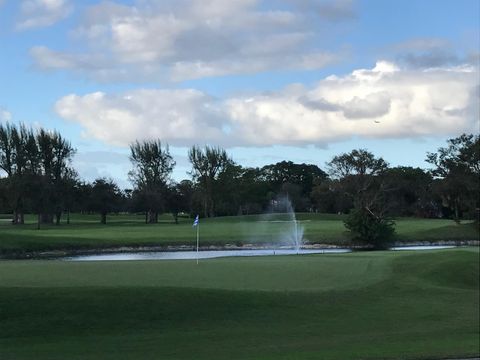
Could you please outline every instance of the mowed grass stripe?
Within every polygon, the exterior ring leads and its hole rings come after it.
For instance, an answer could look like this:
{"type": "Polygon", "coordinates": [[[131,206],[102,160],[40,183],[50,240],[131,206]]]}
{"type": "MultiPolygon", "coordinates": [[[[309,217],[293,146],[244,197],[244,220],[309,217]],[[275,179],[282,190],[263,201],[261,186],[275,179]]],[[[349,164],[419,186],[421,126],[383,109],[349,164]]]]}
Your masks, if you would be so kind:
{"type": "Polygon", "coordinates": [[[146,287],[181,287],[238,290],[287,291],[325,291],[363,287],[385,279],[390,274],[391,260],[400,254],[393,252],[372,253],[313,255],[252,257],[210,259],[200,260],[199,265],[193,260],[97,261],[88,262],[50,261],[24,261],[8,260],[0,262],[0,286],[11,287],[146,287]]]}
{"type": "MultiPolygon", "coordinates": [[[[176,276],[177,286],[171,287],[160,278],[150,275],[156,284],[137,283],[139,277],[126,278],[116,286],[100,286],[87,270],[71,272],[71,280],[57,285],[58,278],[54,276],[48,281],[48,275],[53,269],[45,262],[22,262],[16,267],[10,262],[0,262],[0,274],[15,273],[0,278],[0,359],[309,359],[410,359],[478,355],[479,341],[478,249],[470,250],[456,249],[423,253],[404,252],[348,254],[334,257],[324,256],[208,260],[196,269],[203,272],[201,281],[190,275],[176,276]],[[249,272],[261,284],[264,280],[257,274],[271,272],[271,279],[287,274],[278,271],[282,262],[293,274],[297,284],[306,281],[310,285],[309,270],[314,267],[324,276],[318,278],[317,290],[303,291],[288,277],[267,291],[262,284],[246,290],[245,284],[235,282],[234,272],[224,270],[237,262],[237,271],[249,272]],[[369,270],[359,275],[351,271],[355,281],[346,287],[339,283],[337,287],[322,278],[345,279],[346,269],[370,263],[369,270]],[[31,275],[29,264],[37,274],[45,273],[35,288],[30,284],[13,284],[16,273],[20,279],[31,275]],[[382,274],[374,281],[368,279],[377,272],[382,274]],[[308,261],[308,266],[302,267],[300,260],[308,261]]],[[[140,277],[155,269],[162,270],[171,267],[172,273],[196,271],[187,262],[104,263],[117,271],[124,265],[131,274],[138,266],[140,277]]],[[[105,268],[101,272],[97,267],[98,263],[87,263],[97,270],[97,278],[112,278],[105,268]]],[[[60,271],[67,273],[79,264],[61,263],[60,271]]],[[[119,272],[119,278],[128,272],[119,272]]]]}
{"type": "MultiPolygon", "coordinates": [[[[19,253],[32,251],[65,250],[130,246],[176,246],[185,245],[193,247],[196,241],[196,233],[192,226],[192,219],[181,218],[178,225],[172,223],[169,217],[163,216],[160,224],[144,224],[141,217],[133,215],[113,215],[108,218],[112,221],[106,225],[97,224],[98,216],[74,214],[71,225],[44,225],[41,230],[37,230],[32,218],[27,217],[27,225],[13,226],[7,223],[0,225],[0,254],[19,253]]],[[[281,244],[293,244],[293,238],[289,238],[294,226],[287,222],[267,222],[265,216],[256,215],[205,219],[200,220],[200,246],[214,245],[223,246],[227,244],[281,244]]],[[[401,218],[396,221],[397,241],[415,241],[474,240],[479,238],[478,228],[471,223],[457,224],[450,220],[401,218]]],[[[345,216],[341,215],[300,213],[296,215],[304,228],[304,240],[308,243],[318,243],[342,245],[348,245],[348,235],[343,223],[345,216]]],[[[286,219],[285,215],[280,214],[271,219],[286,219]]]]}

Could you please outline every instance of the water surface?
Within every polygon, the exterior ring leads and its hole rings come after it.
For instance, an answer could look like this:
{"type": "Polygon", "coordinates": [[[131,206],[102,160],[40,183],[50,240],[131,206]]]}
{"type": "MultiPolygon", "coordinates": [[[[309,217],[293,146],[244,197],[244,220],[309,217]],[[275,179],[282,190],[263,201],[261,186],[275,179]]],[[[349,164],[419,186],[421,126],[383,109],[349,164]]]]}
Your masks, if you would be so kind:
{"type": "Polygon", "coordinates": [[[339,249],[302,249],[298,250],[290,249],[281,249],[235,250],[223,250],[201,251],[177,251],[155,252],[118,253],[80,256],[69,257],[64,260],[72,261],[99,261],[122,260],[171,260],[194,259],[205,259],[223,257],[259,256],[286,255],[327,254],[344,253],[351,252],[351,249],[339,249]]]}

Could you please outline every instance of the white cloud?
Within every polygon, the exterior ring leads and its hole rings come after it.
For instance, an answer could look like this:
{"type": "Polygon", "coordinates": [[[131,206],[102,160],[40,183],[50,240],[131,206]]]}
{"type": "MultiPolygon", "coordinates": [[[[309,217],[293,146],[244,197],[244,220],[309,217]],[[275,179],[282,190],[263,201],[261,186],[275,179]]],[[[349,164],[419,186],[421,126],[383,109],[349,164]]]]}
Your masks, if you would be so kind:
{"type": "MultiPolygon", "coordinates": [[[[86,73],[94,78],[103,80],[134,79],[141,77],[168,78],[176,81],[209,76],[252,73],[265,70],[288,69],[318,69],[338,60],[339,56],[320,48],[320,42],[316,27],[323,17],[310,10],[318,8],[319,1],[304,0],[301,7],[292,6],[288,10],[274,2],[268,4],[255,0],[237,0],[233,1],[215,0],[201,1],[190,0],[143,1],[131,6],[110,2],[103,2],[88,8],[81,24],[74,32],[81,48],[88,48],[83,54],[77,54],[40,47],[32,49],[31,54],[36,64],[43,69],[71,69],[86,73]],[[79,56],[83,61],[76,61],[79,56]]],[[[322,16],[337,19],[338,11],[343,12],[351,8],[351,1],[343,1],[341,6],[328,1],[320,1],[331,13],[325,11],[322,16]]]]}
{"type": "Polygon", "coordinates": [[[2,122],[6,122],[11,120],[12,118],[12,114],[8,111],[1,107],[0,108],[0,123],[2,122]]]}
{"type": "Polygon", "coordinates": [[[67,17],[72,12],[73,8],[70,0],[22,0],[20,7],[20,18],[17,22],[16,26],[17,30],[24,30],[50,26],[59,21],[67,17]]]}
{"type": "Polygon", "coordinates": [[[58,114],[63,118],[81,123],[86,130],[85,135],[94,137],[108,143],[119,145],[125,145],[137,139],[148,138],[157,138],[164,139],[173,145],[191,144],[200,138],[204,141],[217,141],[225,135],[222,130],[222,121],[223,115],[220,108],[216,105],[214,99],[199,91],[191,89],[185,90],[137,90],[121,95],[109,95],[100,92],[89,94],[84,96],[70,95],[59,100],[55,107],[58,114]]]}
{"type": "Polygon", "coordinates": [[[457,134],[463,131],[474,131],[478,126],[478,70],[467,66],[461,67],[420,70],[406,70],[387,62],[380,62],[372,69],[358,69],[345,76],[330,76],[320,81],[310,89],[293,85],[277,92],[224,99],[215,99],[197,90],[134,90],[121,95],[109,95],[102,93],[93,93],[82,96],[70,95],[59,100],[56,105],[56,111],[62,118],[80,123],[85,129],[87,135],[111,144],[124,146],[136,139],[158,138],[173,145],[188,146],[197,143],[219,144],[223,146],[267,146],[275,144],[305,145],[310,144],[321,145],[354,137],[385,138],[407,138],[457,134]]]}

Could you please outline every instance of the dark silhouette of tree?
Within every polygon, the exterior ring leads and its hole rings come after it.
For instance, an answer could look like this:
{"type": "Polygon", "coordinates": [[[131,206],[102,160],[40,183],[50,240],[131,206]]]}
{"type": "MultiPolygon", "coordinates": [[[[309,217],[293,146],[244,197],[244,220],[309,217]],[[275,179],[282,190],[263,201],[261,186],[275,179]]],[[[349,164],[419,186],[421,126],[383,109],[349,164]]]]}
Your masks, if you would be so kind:
{"type": "Polygon", "coordinates": [[[432,175],[438,180],[435,184],[435,189],[440,196],[444,207],[450,209],[455,220],[459,222],[463,212],[469,213],[472,218],[477,211],[476,218],[478,220],[478,209],[480,206],[479,196],[480,156],[480,136],[471,134],[462,134],[461,136],[447,140],[448,146],[439,148],[436,153],[427,153],[427,161],[436,167],[432,171],[432,175]]]}
{"type": "Polygon", "coordinates": [[[214,195],[217,190],[216,186],[219,178],[228,168],[230,166],[234,164],[232,160],[228,156],[225,150],[218,147],[211,147],[207,146],[203,149],[194,145],[189,151],[189,159],[192,165],[192,169],[191,174],[194,181],[198,182],[201,192],[204,214],[205,217],[214,217],[216,209],[214,195]]]}
{"type": "Polygon", "coordinates": [[[335,156],[328,165],[331,176],[338,179],[338,189],[352,199],[354,207],[344,223],[349,230],[353,241],[358,244],[371,246],[375,248],[384,248],[394,233],[394,223],[386,216],[389,209],[388,196],[391,189],[384,180],[384,175],[388,168],[388,164],[381,158],[377,158],[365,149],[361,149],[335,156]]]}
{"type": "Polygon", "coordinates": [[[327,174],[316,165],[308,164],[296,164],[290,161],[284,161],[274,164],[264,166],[261,170],[265,179],[271,186],[270,190],[279,196],[288,196],[294,208],[298,211],[306,211],[310,210],[312,203],[310,195],[314,186],[322,182],[327,178],[327,174]]]}
{"type": "Polygon", "coordinates": [[[375,206],[379,212],[384,213],[386,208],[382,198],[386,189],[381,177],[388,168],[388,163],[382,158],[377,158],[370,152],[364,149],[353,150],[349,153],[345,153],[334,157],[327,165],[331,177],[339,180],[338,185],[343,192],[353,200],[355,208],[368,208],[371,212],[375,206]]]}
{"type": "Polygon", "coordinates": [[[168,191],[168,207],[173,216],[175,224],[178,224],[179,213],[183,212],[188,214],[192,213],[192,198],[194,190],[193,183],[189,180],[183,180],[179,183],[171,184],[168,191]]]}
{"type": "Polygon", "coordinates": [[[170,154],[168,145],[162,147],[161,141],[157,140],[137,142],[130,145],[131,154],[130,159],[134,168],[129,173],[130,180],[135,187],[134,195],[138,203],[143,204],[146,216],[146,223],[151,223],[158,222],[158,214],[164,210],[166,206],[168,195],[168,188],[171,181],[170,176],[175,165],[175,162],[170,154]]]}
{"type": "Polygon", "coordinates": [[[76,171],[71,166],[71,162],[76,150],[71,146],[70,142],[63,138],[58,132],[54,131],[53,132],[40,129],[37,133],[36,137],[38,149],[40,172],[37,174],[43,178],[41,190],[44,194],[42,198],[41,212],[40,221],[48,223],[52,223],[54,214],[58,225],[65,206],[65,201],[68,193],[73,190],[70,185],[77,177],[76,171]]]}
{"type": "Polygon", "coordinates": [[[121,193],[116,183],[112,179],[100,178],[94,181],[91,187],[89,206],[90,209],[99,213],[101,217],[100,220],[101,224],[107,224],[107,214],[111,212],[116,211],[122,199],[121,193]]]}
{"type": "Polygon", "coordinates": [[[7,124],[5,126],[0,124],[0,167],[7,175],[6,187],[8,190],[8,201],[13,209],[13,215],[12,224],[24,224],[24,210],[28,188],[28,183],[31,182],[31,177],[38,172],[38,151],[35,136],[32,130],[21,124],[18,128],[7,124]]]}

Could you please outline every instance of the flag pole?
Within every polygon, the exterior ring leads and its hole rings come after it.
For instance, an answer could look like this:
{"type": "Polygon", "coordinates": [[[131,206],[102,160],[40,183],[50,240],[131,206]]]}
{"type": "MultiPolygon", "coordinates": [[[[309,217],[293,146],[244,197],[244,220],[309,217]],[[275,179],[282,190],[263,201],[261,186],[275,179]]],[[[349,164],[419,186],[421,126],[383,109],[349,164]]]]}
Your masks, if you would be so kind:
{"type": "Polygon", "coordinates": [[[198,266],[199,258],[199,224],[197,224],[196,229],[197,227],[196,240],[196,263],[198,266]]]}

